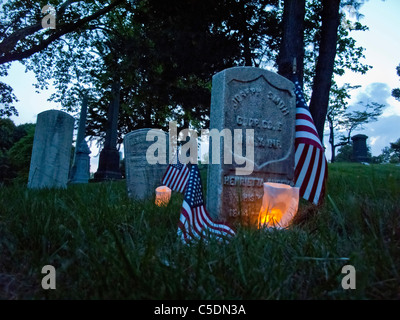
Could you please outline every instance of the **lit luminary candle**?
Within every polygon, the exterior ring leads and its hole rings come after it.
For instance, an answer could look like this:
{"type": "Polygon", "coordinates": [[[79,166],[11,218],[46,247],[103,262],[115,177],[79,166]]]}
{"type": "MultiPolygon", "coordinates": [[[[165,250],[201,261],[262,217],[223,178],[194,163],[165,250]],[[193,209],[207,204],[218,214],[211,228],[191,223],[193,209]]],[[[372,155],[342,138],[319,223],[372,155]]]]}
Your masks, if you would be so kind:
{"type": "Polygon", "coordinates": [[[171,189],[166,186],[160,186],[155,189],[156,193],[156,195],[155,204],[160,207],[163,206],[167,206],[170,200],[171,196],[171,189]]]}
{"type": "Polygon", "coordinates": [[[299,188],[290,186],[285,184],[268,182],[264,184],[264,190],[263,201],[259,216],[258,223],[259,227],[271,227],[284,228],[288,227],[293,218],[297,212],[299,199],[299,188]]]}

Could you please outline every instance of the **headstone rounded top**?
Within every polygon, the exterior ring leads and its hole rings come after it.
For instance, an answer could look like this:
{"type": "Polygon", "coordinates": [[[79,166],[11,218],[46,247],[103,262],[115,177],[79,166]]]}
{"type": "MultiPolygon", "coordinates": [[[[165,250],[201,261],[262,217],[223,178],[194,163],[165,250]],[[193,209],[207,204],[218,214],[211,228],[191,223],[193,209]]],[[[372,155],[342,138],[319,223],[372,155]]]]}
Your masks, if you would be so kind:
{"type": "Polygon", "coordinates": [[[158,128],[141,128],[143,129],[138,129],[128,133],[124,136],[124,140],[125,139],[130,136],[132,135],[136,135],[145,133],[149,131],[150,130],[156,130],[162,132],[164,131],[158,128]]]}
{"type": "Polygon", "coordinates": [[[73,116],[63,111],[58,110],[54,109],[49,109],[51,110],[46,110],[38,114],[39,117],[39,115],[52,114],[61,114],[65,116],[66,117],[73,118],[71,119],[75,120],[73,116]]]}
{"type": "Polygon", "coordinates": [[[352,136],[351,140],[352,138],[352,140],[359,139],[366,139],[369,137],[366,135],[362,134],[359,134],[352,136]]]}
{"type": "Polygon", "coordinates": [[[293,96],[294,86],[293,82],[282,76],[274,72],[265,69],[254,67],[247,67],[240,66],[238,67],[234,67],[228,68],[217,73],[212,78],[217,78],[222,76],[226,76],[228,82],[232,79],[244,81],[248,81],[253,80],[254,82],[255,77],[262,77],[272,86],[278,89],[283,90],[287,90],[291,96],[293,96]]]}

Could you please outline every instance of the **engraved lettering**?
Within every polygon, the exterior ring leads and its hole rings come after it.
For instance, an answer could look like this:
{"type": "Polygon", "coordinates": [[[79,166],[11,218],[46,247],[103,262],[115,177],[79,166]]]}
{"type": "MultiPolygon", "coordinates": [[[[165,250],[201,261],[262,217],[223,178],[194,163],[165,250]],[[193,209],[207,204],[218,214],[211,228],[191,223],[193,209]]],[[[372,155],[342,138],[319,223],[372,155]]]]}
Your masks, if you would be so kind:
{"type": "Polygon", "coordinates": [[[279,139],[264,139],[264,137],[257,137],[255,141],[255,146],[261,148],[266,148],[264,147],[276,149],[281,149],[282,147],[281,143],[279,139]]]}
{"type": "Polygon", "coordinates": [[[264,180],[261,178],[252,177],[232,176],[224,176],[224,185],[229,185],[234,186],[236,185],[248,187],[254,186],[261,187],[263,186],[264,180]]]}
{"type": "Polygon", "coordinates": [[[260,87],[254,88],[256,87],[249,87],[251,88],[246,88],[241,90],[236,94],[234,96],[232,100],[233,106],[233,108],[237,109],[240,105],[244,98],[245,98],[250,95],[259,96],[261,92],[261,88],[260,87]]]}
{"type": "Polygon", "coordinates": [[[267,94],[267,97],[282,111],[283,115],[287,115],[289,114],[289,110],[288,109],[285,105],[282,99],[278,96],[273,93],[274,92],[269,91],[267,94]]]}
{"type": "Polygon", "coordinates": [[[282,131],[283,126],[283,122],[276,122],[274,125],[273,121],[269,120],[253,118],[247,118],[237,114],[236,118],[236,122],[238,126],[246,126],[256,128],[260,128],[275,131],[282,131]]]}

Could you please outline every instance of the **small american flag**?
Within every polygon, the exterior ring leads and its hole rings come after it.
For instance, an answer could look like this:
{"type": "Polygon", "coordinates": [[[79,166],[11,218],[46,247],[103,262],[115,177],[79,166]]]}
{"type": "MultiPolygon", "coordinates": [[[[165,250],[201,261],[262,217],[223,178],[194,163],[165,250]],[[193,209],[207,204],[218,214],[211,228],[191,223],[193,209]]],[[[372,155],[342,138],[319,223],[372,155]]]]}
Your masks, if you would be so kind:
{"type": "Polygon", "coordinates": [[[193,239],[198,239],[205,238],[208,236],[214,236],[219,240],[224,240],[235,235],[235,231],[231,227],[224,223],[213,221],[206,209],[204,205],[200,173],[197,165],[192,165],[190,171],[189,181],[185,192],[183,204],[181,210],[180,220],[178,224],[178,236],[184,241],[188,242],[193,239]]]}
{"type": "Polygon", "coordinates": [[[179,153],[179,149],[175,156],[176,158],[176,163],[169,164],[165,173],[162,179],[162,183],[170,188],[171,190],[176,191],[183,193],[187,184],[189,177],[189,170],[187,166],[180,163],[178,155],[179,153]]]}
{"type": "Polygon", "coordinates": [[[324,149],[321,143],[309,109],[306,104],[301,87],[297,79],[295,79],[296,107],[296,123],[295,146],[295,186],[300,188],[300,196],[309,201],[315,204],[320,203],[323,198],[325,191],[325,183],[328,173],[327,162],[325,156],[324,149]]]}

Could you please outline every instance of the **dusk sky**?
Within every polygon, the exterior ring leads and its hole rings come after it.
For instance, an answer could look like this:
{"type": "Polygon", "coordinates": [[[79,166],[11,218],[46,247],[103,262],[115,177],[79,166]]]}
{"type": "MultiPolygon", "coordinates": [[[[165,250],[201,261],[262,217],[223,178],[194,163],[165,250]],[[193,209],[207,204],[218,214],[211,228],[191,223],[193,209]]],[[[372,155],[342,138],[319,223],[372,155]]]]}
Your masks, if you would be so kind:
{"type": "MultiPolygon", "coordinates": [[[[400,102],[391,97],[391,93],[392,89],[400,87],[400,79],[396,72],[396,68],[400,63],[400,22],[398,15],[400,12],[400,1],[396,0],[369,0],[362,6],[360,12],[365,16],[359,21],[363,24],[369,27],[368,31],[353,32],[353,37],[357,40],[357,44],[365,48],[365,63],[374,67],[364,75],[360,75],[349,72],[344,76],[336,79],[339,84],[347,82],[353,85],[361,85],[360,88],[352,92],[352,103],[356,105],[358,101],[369,102],[378,102],[386,106],[382,115],[378,121],[366,125],[364,129],[357,130],[354,134],[359,133],[366,134],[368,137],[367,143],[371,148],[372,155],[379,155],[384,147],[400,138],[400,131],[398,127],[400,123],[400,102]]],[[[327,156],[330,160],[330,154],[327,149],[327,156]]],[[[328,150],[328,143],[326,138],[325,143],[328,150]]]]}
{"type": "MultiPolygon", "coordinates": [[[[336,79],[339,85],[347,82],[353,85],[362,85],[359,89],[352,91],[351,105],[355,105],[360,101],[365,103],[372,102],[382,103],[386,106],[378,121],[366,125],[364,129],[355,131],[354,134],[361,133],[368,135],[367,143],[371,148],[372,155],[376,156],[380,154],[381,149],[400,138],[400,102],[391,97],[392,89],[400,87],[400,79],[396,73],[396,66],[400,64],[400,21],[399,17],[400,9],[400,0],[369,0],[361,7],[360,12],[363,16],[359,22],[369,27],[368,31],[351,32],[351,36],[357,40],[357,45],[365,48],[365,63],[374,66],[365,76],[348,72],[343,76],[336,79]]],[[[17,124],[36,122],[37,114],[47,109],[61,109],[57,104],[47,101],[51,93],[51,89],[36,94],[33,85],[36,81],[33,73],[26,73],[23,65],[18,62],[13,62],[9,71],[9,75],[1,80],[13,87],[19,102],[15,105],[20,115],[11,119],[17,124]]],[[[98,160],[96,151],[91,154],[91,171],[96,170],[98,160]]],[[[327,158],[330,161],[330,147],[326,136],[324,141],[327,158]]]]}

